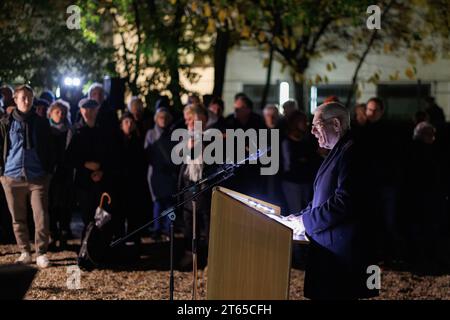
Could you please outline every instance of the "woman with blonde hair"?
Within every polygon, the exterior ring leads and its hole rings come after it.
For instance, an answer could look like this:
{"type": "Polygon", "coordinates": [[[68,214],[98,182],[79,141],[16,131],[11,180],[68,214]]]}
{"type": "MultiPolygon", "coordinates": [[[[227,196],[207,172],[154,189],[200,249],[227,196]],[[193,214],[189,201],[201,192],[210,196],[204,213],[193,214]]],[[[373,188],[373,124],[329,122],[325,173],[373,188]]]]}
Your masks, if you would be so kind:
{"type": "MultiPolygon", "coordinates": [[[[196,219],[194,220],[193,203],[188,201],[183,207],[184,233],[184,247],[185,251],[180,263],[180,268],[184,270],[188,269],[192,266],[193,257],[192,244],[194,239],[198,242],[199,248],[203,249],[207,248],[209,233],[210,205],[211,192],[207,191],[196,198],[196,219]],[[197,234],[194,234],[194,221],[196,225],[197,234]]],[[[182,190],[187,187],[196,183],[196,182],[212,173],[215,167],[211,165],[206,165],[203,161],[203,157],[193,159],[188,163],[182,164],[180,170],[178,180],[178,189],[182,190]]],[[[197,143],[205,143],[202,141],[198,141],[194,134],[195,123],[200,122],[202,131],[204,133],[208,119],[208,113],[207,109],[201,106],[185,107],[185,113],[186,125],[190,135],[190,139],[188,143],[188,148],[192,150],[197,143]]],[[[192,196],[193,191],[189,190],[183,195],[183,199],[177,200],[185,200],[192,196]]]]}

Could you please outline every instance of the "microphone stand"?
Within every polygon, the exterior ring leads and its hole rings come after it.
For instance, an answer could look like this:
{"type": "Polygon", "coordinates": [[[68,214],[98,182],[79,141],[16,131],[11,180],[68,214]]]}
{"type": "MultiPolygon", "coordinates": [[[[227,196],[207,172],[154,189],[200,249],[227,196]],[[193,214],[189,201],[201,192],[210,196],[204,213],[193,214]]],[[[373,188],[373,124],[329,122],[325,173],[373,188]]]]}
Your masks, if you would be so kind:
{"type": "Polygon", "coordinates": [[[111,248],[115,247],[130,238],[149,227],[155,222],[167,216],[170,220],[170,270],[169,293],[169,299],[173,301],[174,285],[174,269],[173,265],[174,259],[174,222],[176,218],[175,210],[183,206],[190,201],[194,201],[200,195],[233,176],[235,172],[233,172],[248,160],[256,160],[263,154],[269,151],[271,149],[269,148],[263,152],[257,151],[256,154],[253,154],[237,163],[232,163],[227,166],[223,164],[223,169],[216,172],[203,179],[201,179],[192,185],[185,188],[181,191],[174,195],[174,198],[184,194],[189,191],[193,190],[194,192],[190,197],[163,211],[161,215],[121,238],[118,239],[110,244],[111,248]],[[199,187],[205,184],[203,188],[199,187]]]}

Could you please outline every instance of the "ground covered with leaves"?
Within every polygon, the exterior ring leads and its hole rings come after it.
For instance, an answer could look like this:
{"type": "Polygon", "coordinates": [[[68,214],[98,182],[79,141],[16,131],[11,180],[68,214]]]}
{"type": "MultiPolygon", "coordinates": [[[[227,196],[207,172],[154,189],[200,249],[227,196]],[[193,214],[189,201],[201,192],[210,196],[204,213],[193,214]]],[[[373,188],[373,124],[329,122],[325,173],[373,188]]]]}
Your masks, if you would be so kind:
{"type": "MultiPolygon", "coordinates": [[[[81,272],[79,289],[69,289],[68,285],[74,287],[74,283],[69,277],[74,274],[69,267],[76,264],[78,241],[72,240],[67,250],[48,253],[53,266],[38,272],[25,298],[32,299],[169,299],[169,243],[154,243],[150,240],[145,241],[140,261],[131,265],[114,267],[114,268],[81,272]]],[[[381,284],[382,288],[379,299],[450,299],[450,274],[432,275],[418,275],[405,270],[401,271],[384,268],[382,272],[381,284]]],[[[175,299],[192,299],[192,272],[184,272],[175,270],[175,299]]],[[[303,299],[303,289],[304,271],[293,268],[291,272],[290,299],[295,300],[303,299]]],[[[13,263],[19,254],[16,245],[0,245],[0,265],[13,263]]],[[[206,295],[206,283],[207,273],[202,269],[199,273],[199,298],[204,299],[206,295]]],[[[176,249],[176,257],[179,258],[180,252],[176,249]]]]}

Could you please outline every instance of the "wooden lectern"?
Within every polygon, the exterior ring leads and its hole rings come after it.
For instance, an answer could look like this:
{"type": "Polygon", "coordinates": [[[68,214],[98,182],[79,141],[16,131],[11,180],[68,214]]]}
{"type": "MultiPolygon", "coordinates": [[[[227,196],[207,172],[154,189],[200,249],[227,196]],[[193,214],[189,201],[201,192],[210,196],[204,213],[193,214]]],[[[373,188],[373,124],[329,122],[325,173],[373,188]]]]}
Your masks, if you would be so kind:
{"type": "Polygon", "coordinates": [[[207,299],[219,300],[224,299],[236,300],[267,299],[288,299],[289,289],[293,235],[292,229],[269,217],[267,213],[280,215],[280,208],[271,204],[222,187],[215,187],[212,196],[207,285],[207,299]]]}

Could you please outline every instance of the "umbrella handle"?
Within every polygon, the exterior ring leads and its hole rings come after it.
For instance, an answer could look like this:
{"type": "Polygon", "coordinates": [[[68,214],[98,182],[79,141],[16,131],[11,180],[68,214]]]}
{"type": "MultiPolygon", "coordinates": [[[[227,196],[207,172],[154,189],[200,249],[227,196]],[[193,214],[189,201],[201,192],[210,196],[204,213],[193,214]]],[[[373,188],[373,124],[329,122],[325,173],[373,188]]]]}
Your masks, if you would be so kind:
{"type": "Polygon", "coordinates": [[[100,206],[98,207],[103,208],[104,198],[107,197],[108,199],[108,204],[111,204],[111,198],[109,194],[105,192],[103,193],[102,193],[100,202],[100,206]]]}

